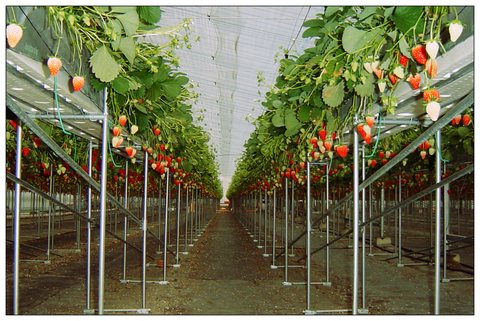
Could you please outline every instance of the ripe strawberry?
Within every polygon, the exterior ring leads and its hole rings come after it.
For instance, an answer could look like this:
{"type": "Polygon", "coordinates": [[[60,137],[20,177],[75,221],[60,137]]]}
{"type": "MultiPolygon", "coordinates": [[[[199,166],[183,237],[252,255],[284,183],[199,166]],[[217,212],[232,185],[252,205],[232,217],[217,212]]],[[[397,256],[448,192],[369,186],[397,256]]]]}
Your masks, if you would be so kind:
{"type": "Polygon", "coordinates": [[[326,150],[327,151],[331,151],[332,146],[332,142],[327,140],[327,142],[326,140],[323,144],[326,150]]]}
{"type": "Polygon", "coordinates": [[[421,158],[424,159],[425,159],[425,158],[427,154],[428,153],[424,150],[423,149],[420,153],[421,158]]]}
{"type": "Polygon", "coordinates": [[[21,39],[23,35],[23,28],[18,25],[14,23],[12,23],[7,26],[6,30],[6,34],[8,45],[9,43],[10,48],[14,48],[19,42],[21,39]]]}
{"type": "Polygon", "coordinates": [[[376,166],[377,162],[374,158],[372,161],[371,159],[371,164],[369,165],[373,168],[376,166]]]}
{"type": "Polygon", "coordinates": [[[318,135],[323,142],[324,140],[325,142],[326,138],[327,133],[325,129],[322,129],[318,131],[318,135]]]}
{"type": "Polygon", "coordinates": [[[40,138],[35,136],[32,140],[33,140],[34,146],[35,148],[39,148],[41,145],[41,140],[40,138]]]}
{"type": "Polygon", "coordinates": [[[402,55],[401,54],[399,58],[399,62],[403,67],[407,67],[408,62],[408,58],[406,56],[402,55]]]}
{"type": "Polygon", "coordinates": [[[133,158],[134,157],[136,153],[136,149],[135,149],[131,146],[129,146],[125,148],[125,152],[126,152],[129,158],[133,158]]]}
{"type": "Polygon", "coordinates": [[[407,80],[410,84],[413,90],[414,88],[414,90],[418,89],[420,84],[421,78],[420,74],[416,74],[415,76],[410,75],[407,79],[407,80]]]}
{"type": "Polygon", "coordinates": [[[51,76],[56,76],[62,66],[62,63],[60,59],[56,57],[52,57],[48,59],[47,63],[50,73],[51,76]]]}
{"type": "Polygon", "coordinates": [[[426,111],[429,116],[432,120],[432,121],[436,121],[438,119],[440,112],[440,104],[436,101],[429,101],[426,107],[426,111]]]}
{"type": "Polygon", "coordinates": [[[379,158],[382,159],[384,158],[384,151],[379,151],[378,154],[379,158]]]}
{"type": "Polygon", "coordinates": [[[366,134],[368,135],[365,135],[364,140],[367,145],[369,145],[371,142],[371,138],[372,138],[370,134],[366,134]]]}
{"type": "Polygon", "coordinates": [[[459,38],[463,30],[463,27],[460,21],[459,20],[455,20],[451,22],[449,26],[449,32],[451,41],[454,42],[459,38]]]}
{"type": "Polygon", "coordinates": [[[427,52],[424,45],[417,45],[413,48],[412,49],[412,56],[416,62],[422,65],[423,65],[426,63],[427,59],[427,52]]]}
{"type": "Polygon", "coordinates": [[[336,138],[336,132],[333,132],[332,135],[332,140],[333,142],[336,138]]]}
{"type": "Polygon", "coordinates": [[[116,126],[112,129],[113,136],[119,136],[121,135],[121,131],[122,131],[120,127],[116,126]]]}
{"type": "Polygon", "coordinates": [[[436,60],[432,58],[433,59],[428,59],[426,63],[425,68],[429,77],[431,78],[435,78],[437,76],[438,66],[437,62],[436,60]]]}
{"type": "Polygon", "coordinates": [[[463,114],[463,120],[462,118],[463,124],[463,126],[469,126],[471,123],[471,118],[469,114],[465,114],[464,116],[463,114]]]}
{"type": "Polygon", "coordinates": [[[152,127],[152,130],[155,136],[158,136],[160,133],[160,129],[158,127],[154,127],[153,129],[152,127]]]}
{"type": "Polygon", "coordinates": [[[149,147],[148,146],[147,150],[146,150],[149,155],[152,155],[153,151],[153,148],[149,147]]]}
{"type": "Polygon", "coordinates": [[[119,118],[119,124],[123,127],[125,126],[127,121],[127,117],[125,115],[121,115],[119,118]]]}
{"type": "Polygon", "coordinates": [[[160,150],[163,151],[165,151],[166,148],[164,144],[161,144],[160,146],[160,150]]]}
{"type": "Polygon", "coordinates": [[[394,85],[395,85],[398,79],[398,77],[393,74],[389,74],[388,76],[393,86],[394,85]]]}
{"type": "Polygon", "coordinates": [[[364,128],[364,124],[361,123],[357,125],[357,130],[359,134],[363,137],[365,137],[366,133],[364,128]]]}
{"type": "Polygon", "coordinates": [[[347,156],[348,152],[349,151],[348,146],[344,145],[341,145],[336,148],[337,155],[338,154],[340,157],[345,158],[347,156]]]}
{"type": "Polygon", "coordinates": [[[85,80],[84,81],[84,77],[80,76],[74,76],[72,80],[72,86],[74,91],[79,91],[83,88],[85,80]]]}
{"type": "Polygon", "coordinates": [[[373,127],[374,123],[374,117],[372,116],[366,116],[366,124],[367,122],[368,126],[373,127]]]}
{"type": "Polygon", "coordinates": [[[435,101],[439,100],[440,96],[438,90],[435,88],[430,88],[423,91],[423,98],[425,102],[435,101]]]}
{"type": "Polygon", "coordinates": [[[429,141],[427,139],[423,144],[423,148],[424,150],[428,150],[429,149],[431,145],[429,141]]]}
{"type": "Polygon", "coordinates": [[[318,141],[317,137],[313,137],[310,139],[310,143],[313,145],[316,145],[318,141]]]}
{"type": "Polygon", "coordinates": [[[452,119],[452,125],[456,125],[460,124],[460,123],[462,120],[462,115],[460,114],[456,116],[452,119]]]}
{"type": "Polygon", "coordinates": [[[381,79],[383,76],[383,71],[384,70],[380,69],[375,68],[374,70],[373,68],[373,71],[377,77],[377,78],[381,79]]]}
{"type": "Polygon", "coordinates": [[[425,49],[431,59],[435,59],[438,53],[439,48],[439,44],[434,40],[430,40],[426,42],[426,47],[425,49]]]}
{"type": "Polygon", "coordinates": [[[25,148],[22,148],[22,154],[25,158],[26,157],[29,155],[30,151],[31,150],[27,147],[23,147],[25,148]]]}
{"type": "Polygon", "coordinates": [[[17,125],[15,121],[13,120],[9,120],[9,124],[14,128],[15,131],[17,129],[17,125]]]}

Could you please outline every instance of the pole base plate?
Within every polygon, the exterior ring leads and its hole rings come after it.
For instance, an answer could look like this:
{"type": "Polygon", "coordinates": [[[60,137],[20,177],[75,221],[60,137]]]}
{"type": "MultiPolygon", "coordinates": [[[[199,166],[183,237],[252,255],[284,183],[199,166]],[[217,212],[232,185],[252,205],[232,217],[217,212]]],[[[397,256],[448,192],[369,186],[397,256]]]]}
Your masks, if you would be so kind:
{"type": "Polygon", "coordinates": [[[358,314],[369,314],[369,312],[368,308],[362,309],[364,308],[360,308],[357,310],[358,314]]]}
{"type": "Polygon", "coordinates": [[[278,266],[274,265],[271,265],[271,269],[278,269],[278,266]]]}
{"type": "Polygon", "coordinates": [[[172,267],[174,268],[178,268],[182,265],[178,264],[173,264],[172,267]]]}
{"type": "Polygon", "coordinates": [[[283,281],[282,284],[284,286],[292,286],[292,283],[291,282],[283,281]]]}

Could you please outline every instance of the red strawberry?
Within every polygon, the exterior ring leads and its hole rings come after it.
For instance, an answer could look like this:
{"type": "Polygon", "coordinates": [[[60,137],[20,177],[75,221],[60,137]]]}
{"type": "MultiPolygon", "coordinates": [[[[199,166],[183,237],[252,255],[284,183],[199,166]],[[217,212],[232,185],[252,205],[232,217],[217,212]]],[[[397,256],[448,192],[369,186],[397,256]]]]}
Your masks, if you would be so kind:
{"type": "Polygon", "coordinates": [[[338,154],[340,157],[345,158],[347,156],[348,152],[349,151],[348,146],[344,145],[341,145],[336,148],[337,155],[338,154]]]}
{"type": "Polygon", "coordinates": [[[325,148],[327,151],[331,151],[332,146],[332,142],[330,141],[325,141],[323,144],[325,148]]]}
{"type": "Polygon", "coordinates": [[[395,85],[398,79],[398,77],[393,74],[389,74],[388,76],[393,86],[394,85],[395,85]]]}
{"type": "Polygon", "coordinates": [[[361,123],[357,125],[357,130],[359,134],[363,137],[365,137],[366,133],[364,129],[364,125],[361,123]]]}
{"type": "Polygon", "coordinates": [[[40,138],[35,136],[36,137],[33,137],[34,146],[35,148],[39,148],[41,145],[41,140],[40,138]]]}
{"type": "Polygon", "coordinates": [[[377,162],[374,158],[372,161],[371,159],[371,164],[369,165],[373,168],[376,166],[377,162]]]}
{"type": "Polygon", "coordinates": [[[13,120],[9,120],[9,124],[14,128],[15,131],[17,129],[17,125],[15,121],[13,120]]]}
{"type": "Polygon", "coordinates": [[[123,127],[125,126],[127,121],[127,117],[125,115],[121,115],[119,118],[119,124],[123,127]]]}
{"type": "Polygon", "coordinates": [[[149,147],[147,149],[147,153],[150,155],[152,155],[153,151],[153,148],[149,147]]]}
{"type": "Polygon", "coordinates": [[[332,141],[336,139],[336,132],[333,132],[332,135],[332,141]]]}
{"type": "Polygon", "coordinates": [[[72,80],[72,86],[74,91],[79,91],[83,88],[85,80],[84,81],[84,77],[80,76],[74,76],[72,80]]]}
{"type": "Polygon", "coordinates": [[[60,59],[56,57],[52,57],[48,59],[47,63],[50,73],[51,76],[56,76],[62,66],[62,63],[60,59]]]}
{"type": "Polygon", "coordinates": [[[163,151],[165,151],[165,145],[163,144],[160,145],[160,150],[163,151]]]}
{"type": "Polygon", "coordinates": [[[471,122],[471,118],[469,114],[465,114],[464,116],[463,114],[463,120],[462,118],[463,124],[463,126],[469,126],[471,122]]]}
{"type": "Polygon", "coordinates": [[[372,116],[368,116],[364,119],[366,119],[366,123],[371,127],[373,127],[374,123],[374,117],[372,116]]]}
{"type": "Polygon", "coordinates": [[[423,149],[420,153],[421,158],[424,159],[425,159],[427,152],[424,150],[423,149]]]}
{"type": "Polygon", "coordinates": [[[371,142],[371,136],[370,134],[366,134],[364,138],[364,140],[368,146],[371,142]]]}
{"type": "Polygon", "coordinates": [[[425,102],[435,101],[439,100],[440,96],[438,90],[435,88],[430,88],[423,91],[423,98],[425,102]]]}
{"type": "Polygon", "coordinates": [[[399,60],[399,62],[403,67],[407,67],[408,59],[406,56],[402,55],[400,55],[399,60]]]}
{"type": "Polygon", "coordinates": [[[316,145],[318,141],[317,137],[313,137],[310,139],[310,143],[313,145],[316,145]]]}
{"type": "Polygon", "coordinates": [[[373,71],[377,77],[377,78],[381,79],[383,76],[383,70],[381,69],[375,69],[377,68],[373,69],[373,71]]]}
{"type": "Polygon", "coordinates": [[[23,35],[23,29],[18,25],[14,23],[12,23],[7,26],[6,30],[6,34],[8,45],[9,43],[10,48],[14,48],[19,42],[21,39],[23,35]]]}
{"type": "Polygon", "coordinates": [[[433,59],[428,59],[426,63],[425,68],[429,77],[431,78],[435,78],[437,76],[438,66],[437,62],[436,60],[432,58],[433,59]]]}
{"type": "Polygon", "coordinates": [[[416,62],[422,65],[423,65],[426,63],[427,59],[427,52],[425,46],[421,45],[417,45],[413,48],[412,49],[412,56],[416,62]]]}
{"type": "Polygon", "coordinates": [[[410,75],[407,79],[411,86],[414,90],[419,88],[420,83],[421,79],[420,74],[416,74],[415,76],[410,75]]]}
{"type": "Polygon", "coordinates": [[[327,133],[325,129],[322,129],[318,131],[318,135],[323,142],[324,140],[325,142],[326,138],[327,133]]]}
{"type": "Polygon", "coordinates": [[[379,158],[382,159],[384,158],[384,151],[379,151],[378,154],[379,158]]]}
{"type": "Polygon", "coordinates": [[[30,151],[31,150],[27,147],[23,147],[25,148],[22,148],[22,154],[25,158],[26,157],[29,155],[30,151]]]}
{"type": "Polygon", "coordinates": [[[177,163],[179,163],[180,164],[182,160],[182,158],[181,157],[177,157],[177,163]]]}
{"type": "Polygon", "coordinates": [[[160,129],[157,127],[155,127],[152,129],[155,136],[158,136],[160,133],[160,129]]]}
{"type": "Polygon", "coordinates": [[[456,125],[460,124],[460,123],[462,120],[462,115],[460,114],[456,116],[452,119],[452,125],[456,125]]]}
{"type": "Polygon", "coordinates": [[[127,153],[128,157],[132,158],[134,157],[136,153],[136,149],[135,149],[131,146],[129,146],[125,148],[125,152],[127,153]]]}
{"type": "Polygon", "coordinates": [[[112,132],[114,136],[120,136],[121,132],[122,131],[120,127],[116,126],[114,128],[113,126],[112,132]]]}

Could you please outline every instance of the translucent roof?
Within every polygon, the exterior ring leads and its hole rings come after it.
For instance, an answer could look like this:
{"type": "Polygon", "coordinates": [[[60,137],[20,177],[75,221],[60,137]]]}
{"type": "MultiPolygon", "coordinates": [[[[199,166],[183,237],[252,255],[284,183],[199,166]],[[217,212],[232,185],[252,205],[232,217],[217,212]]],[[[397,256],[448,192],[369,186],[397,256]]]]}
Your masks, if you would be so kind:
{"type": "MultiPolygon", "coordinates": [[[[264,108],[261,104],[265,93],[276,80],[278,68],[277,57],[283,58],[285,48],[291,54],[302,53],[304,49],[313,46],[312,39],[302,39],[302,25],[304,21],[315,17],[316,13],[323,12],[323,7],[244,7],[208,7],[204,6],[178,7],[167,6],[161,8],[163,12],[159,24],[163,26],[174,26],[187,17],[192,21],[191,49],[178,49],[176,53],[180,59],[180,71],[185,72],[193,82],[199,84],[195,91],[200,94],[198,101],[193,106],[194,116],[204,115],[203,120],[197,120],[210,135],[212,146],[215,150],[217,159],[220,165],[220,175],[225,190],[235,170],[235,162],[241,155],[244,149],[243,145],[255,127],[247,120],[253,120],[262,113],[264,108]],[[259,73],[266,79],[259,88],[257,78],[259,73]],[[200,41],[193,41],[198,35],[200,41]]],[[[161,43],[160,37],[150,36],[145,41],[161,43]]]]}

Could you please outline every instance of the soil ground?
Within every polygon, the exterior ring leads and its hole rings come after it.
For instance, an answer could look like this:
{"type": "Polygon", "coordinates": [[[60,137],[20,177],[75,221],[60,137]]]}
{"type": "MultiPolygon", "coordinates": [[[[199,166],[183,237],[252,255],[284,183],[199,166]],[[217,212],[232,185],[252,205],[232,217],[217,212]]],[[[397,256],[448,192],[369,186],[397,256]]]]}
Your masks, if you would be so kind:
{"type": "MultiPolygon", "coordinates": [[[[271,269],[272,257],[262,256],[266,249],[259,249],[245,229],[230,211],[218,211],[193,247],[187,247],[189,254],[180,254],[180,268],[169,267],[167,271],[168,285],[148,283],[146,287],[146,306],[150,314],[199,315],[302,315],[306,307],[306,285],[283,286],[284,268],[271,269]]],[[[20,273],[20,314],[26,315],[65,314],[83,315],[86,307],[85,292],[85,254],[65,251],[62,258],[53,258],[51,264],[22,263],[20,273]]],[[[366,305],[369,314],[411,314],[416,315],[433,314],[433,288],[434,268],[430,265],[397,267],[395,260],[385,261],[385,255],[367,256],[366,305]]],[[[312,285],[311,310],[338,310],[351,309],[352,259],[352,250],[347,241],[331,250],[330,286],[312,285]]],[[[107,314],[123,313],[109,309],[142,309],[141,287],[139,283],[122,283],[123,246],[117,240],[109,239],[107,245],[104,307],[107,314]]],[[[456,282],[441,283],[441,314],[474,315],[474,281],[460,281],[456,282]]],[[[128,253],[127,279],[141,279],[141,257],[132,250],[128,253]]],[[[312,281],[325,281],[325,254],[314,255],[312,281]]],[[[97,307],[97,256],[94,252],[92,264],[92,308],[97,307]]],[[[163,279],[163,270],[155,265],[150,257],[151,266],[147,270],[147,279],[157,281],[163,279]]],[[[306,269],[301,268],[289,268],[289,281],[304,282],[306,269]]],[[[7,271],[7,314],[11,314],[11,274],[7,271]]],[[[131,232],[128,238],[141,247],[141,232],[131,232]]],[[[289,259],[290,264],[296,264],[304,251],[298,248],[296,256],[289,259]]],[[[469,276],[462,272],[448,271],[450,278],[469,276]]],[[[149,241],[147,253],[154,253],[158,245],[149,241]]],[[[322,242],[321,235],[317,235],[312,242],[322,242]]],[[[174,258],[169,256],[168,266],[174,263],[174,258]]],[[[282,256],[277,265],[284,264],[282,256]]],[[[360,294],[358,304],[362,304],[360,294]]],[[[332,312],[339,315],[345,312],[332,312]]]]}

